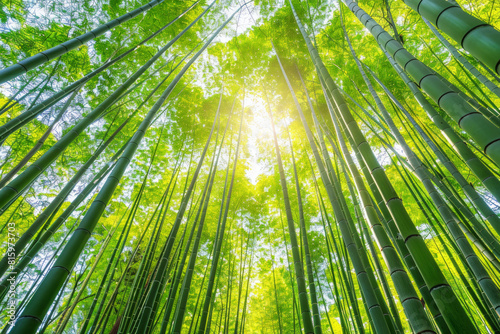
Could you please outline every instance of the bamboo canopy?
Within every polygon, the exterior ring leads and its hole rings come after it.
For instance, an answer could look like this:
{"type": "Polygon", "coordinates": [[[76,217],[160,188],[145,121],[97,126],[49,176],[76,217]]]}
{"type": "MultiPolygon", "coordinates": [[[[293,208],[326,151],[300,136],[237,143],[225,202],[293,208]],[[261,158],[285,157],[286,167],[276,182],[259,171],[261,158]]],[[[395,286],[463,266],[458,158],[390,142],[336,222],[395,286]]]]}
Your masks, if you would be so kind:
{"type": "Polygon", "coordinates": [[[84,0],[78,2],[13,0],[0,6],[0,328],[2,333],[113,333],[304,333],[309,334],[500,333],[500,24],[500,4],[495,1],[415,0],[394,1],[310,0],[200,1],[84,0]]]}

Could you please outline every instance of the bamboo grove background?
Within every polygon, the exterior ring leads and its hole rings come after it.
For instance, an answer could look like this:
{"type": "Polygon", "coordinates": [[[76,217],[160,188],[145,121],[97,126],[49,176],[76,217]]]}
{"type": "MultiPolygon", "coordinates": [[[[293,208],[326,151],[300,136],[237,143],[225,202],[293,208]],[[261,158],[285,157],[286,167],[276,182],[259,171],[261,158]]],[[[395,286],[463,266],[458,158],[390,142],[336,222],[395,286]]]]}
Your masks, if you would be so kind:
{"type": "Polygon", "coordinates": [[[305,0],[301,1],[139,1],[127,0],[61,1],[11,0],[0,4],[0,257],[0,322],[3,333],[500,333],[500,60],[499,3],[495,1],[414,0],[398,1],[305,0]]]}

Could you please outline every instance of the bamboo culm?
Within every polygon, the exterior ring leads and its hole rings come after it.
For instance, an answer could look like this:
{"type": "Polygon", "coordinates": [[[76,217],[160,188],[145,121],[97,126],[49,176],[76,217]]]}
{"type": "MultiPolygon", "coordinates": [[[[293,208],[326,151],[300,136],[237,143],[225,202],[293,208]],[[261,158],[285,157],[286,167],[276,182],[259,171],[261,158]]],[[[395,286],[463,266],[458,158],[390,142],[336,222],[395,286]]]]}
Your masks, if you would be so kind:
{"type": "MultiPolygon", "coordinates": [[[[345,4],[356,16],[363,25],[368,29],[378,42],[382,49],[386,50],[401,67],[414,79],[418,86],[452,118],[458,125],[462,129],[471,136],[479,146],[496,164],[500,166],[500,129],[479,112],[455,91],[449,87],[443,79],[435,74],[435,72],[412,55],[398,42],[387,33],[383,28],[352,0],[343,0],[345,4]]],[[[426,2],[440,1],[447,2],[443,0],[426,0],[426,2]]]]}
{"type": "MultiPolygon", "coordinates": [[[[162,48],[123,84],[117,89],[97,107],[84,118],[80,121],[53,146],[21,174],[0,190],[0,208],[6,204],[22,189],[31,182],[65,150],[76,138],[80,134],[102,114],[108,107],[112,105],[115,100],[131,85],[165,52],[207,12],[215,2],[214,1],[194,20],[182,31],[162,48]]],[[[184,68],[184,73],[197,56],[194,56],[187,67],[184,68]]],[[[174,87],[169,88],[170,92],[174,87]]],[[[174,78],[175,85],[177,83],[174,78]]]]}
{"type": "Polygon", "coordinates": [[[85,44],[115,27],[135,17],[144,12],[148,11],[152,8],[163,2],[163,0],[152,0],[149,3],[134,10],[100,26],[86,33],[52,48],[25,59],[0,71],[0,84],[13,79],[43,64],[85,44]]]}
{"type": "Polygon", "coordinates": [[[183,68],[165,90],[161,96],[151,109],[128,144],[113,170],[99,193],[53,266],[44,279],[28,304],[14,325],[11,333],[35,333],[56,295],[72,269],[99,219],[112,196],[123,174],[157,112],[185,73],[194,62],[236,13],[236,11],[210,38],[183,68]],[[41,299],[48,301],[41,306],[37,301],[41,299]]]}

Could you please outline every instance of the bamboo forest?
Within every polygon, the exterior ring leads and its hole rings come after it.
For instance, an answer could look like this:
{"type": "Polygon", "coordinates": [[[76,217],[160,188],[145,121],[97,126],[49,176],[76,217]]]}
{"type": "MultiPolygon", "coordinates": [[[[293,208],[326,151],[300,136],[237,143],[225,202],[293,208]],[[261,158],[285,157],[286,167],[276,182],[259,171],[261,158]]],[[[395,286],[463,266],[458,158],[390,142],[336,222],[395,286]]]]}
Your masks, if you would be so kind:
{"type": "Polygon", "coordinates": [[[500,1],[494,0],[21,0],[0,1],[0,334],[61,333],[94,334],[142,333],[307,334],[500,333],[500,1]]]}

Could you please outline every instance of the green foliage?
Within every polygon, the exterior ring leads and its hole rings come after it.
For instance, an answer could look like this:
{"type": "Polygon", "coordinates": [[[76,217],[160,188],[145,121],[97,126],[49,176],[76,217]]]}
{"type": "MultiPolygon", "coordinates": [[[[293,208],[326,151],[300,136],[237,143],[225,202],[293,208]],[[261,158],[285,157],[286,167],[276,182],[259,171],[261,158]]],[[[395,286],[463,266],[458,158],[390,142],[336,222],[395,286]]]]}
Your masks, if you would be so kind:
{"type": "MultiPolygon", "coordinates": [[[[276,58],[277,52],[311,129],[314,123],[298,73],[302,74],[320,123],[335,133],[327,103],[306,45],[287,1],[257,0],[246,5],[185,74],[145,134],[126,171],[55,303],[46,306],[50,314],[41,321],[47,332],[77,334],[87,320],[88,328],[102,320],[101,328],[105,333],[125,324],[125,311],[137,318],[183,198],[212,126],[222,90],[218,142],[229,119],[228,129],[214,181],[187,301],[182,333],[195,332],[204,299],[220,214],[227,197],[226,167],[231,178],[239,126],[239,114],[244,107],[243,132],[230,205],[213,292],[214,301],[209,324],[211,332],[294,333],[302,330],[298,293],[291,250],[269,116],[266,111],[265,92],[273,113],[296,230],[300,236],[298,202],[295,191],[289,135],[293,144],[323,332],[361,332],[354,313],[360,311],[360,322],[366,333],[375,332],[334,214],[294,103],[276,58]],[[119,233],[126,225],[131,227],[109,277],[102,281],[114,250],[120,248],[119,233]],[[93,313],[89,312],[98,288],[112,282],[109,292],[100,295],[93,313]],[[167,190],[173,173],[178,173],[167,190]],[[134,301],[138,307],[126,309],[134,301]],[[243,292],[237,306],[240,286],[243,292]],[[137,208],[133,202],[141,195],[137,208]],[[140,188],[146,175],[145,188],[140,188]]],[[[423,110],[368,31],[345,6],[335,1],[293,1],[297,12],[335,83],[354,99],[370,116],[346,96],[347,104],[438,265],[480,332],[498,329],[498,321],[469,270],[453,240],[436,236],[445,225],[421,183],[415,178],[416,189],[408,187],[408,174],[397,171],[408,167],[395,157],[395,152],[407,159],[379,114],[346,43],[340,22],[339,7],[343,11],[344,23],[356,53],[400,101],[498,217],[500,205],[423,110]],[[421,193],[431,211],[425,212],[413,192],[421,193]]],[[[178,62],[193,49],[197,51],[220,24],[239,7],[236,2],[220,1],[138,80],[139,84],[94,122],[31,184],[7,208],[0,208],[0,240],[2,255],[8,245],[8,223],[14,224],[19,237],[106,139],[130,116],[129,121],[92,165],[40,232],[44,232],[136,131],[140,123],[187,60],[175,69],[178,62]],[[137,112],[133,112],[171,71],[171,75],[137,112]]],[[[83,46],[62,56],[51,78],[46,82],[57,61],[52,61],[0,87],[0,126],[147,38],[195,2],[165,1],[146,13],[124,23],[83,46]],[[4,111],[12,100],[19,102],[4,111]]],[[[0,63],[3,68],[59,44],[143,5],[144,1],[126,0],[68,2],[52,0],[43,3],[16,0],[0,5],[0,63]]],[[[177,22],[84,85],[43,144],[21,173],[95,108],[210,4],[203,0],[177,22]]],[[[498,118],[500,99],[464,70],[416,13],[402,2],[389,1],[391,12],[405,47],[433,70],[476,99],[498,118]]],[[[24,306],[39,278],[44,276],[68,241],[105,182],[101,179],[93,192],[72,213],[32,260],[18,280],[17,303],[24,306]]],[[[499,237],[453,176],[414,130],[408,119],[394,109],[383,89],[372,80],[373,86],[410,147],[450,189],[497,241],[499,237]]],[[[194,221],[215,146],[215,132],[163,275],[166,289],[157,294],[157,311],[150,320],[151,332],[160,332],[164,307],[183,252],[190,252],[181,236],[186,226],[188,233],[194,221]]],[[[31,150],[61,110],[65,100],[50,107],[5,140],[0,148],[0,177],[4,176],[31,150]]],[[[464,9],[491,25],[499,25],[500,3],[473,0],[460,3],[464,9]]],[[[433,102],[439,113],[498,178],[498,166],[474,146],[474,141],[433,102]]],[[[393,36],[385,2],[367,0],[359,4],[393,36]]],[[[378,253],[383,275],[377,281],[385,280],[395,301],[405,332],[411,332],[384,257],[378,253]]],[[[341,191],[347,203],[346,215],[354,216],[354,194],[350,193],[346,180],[353,178],[340,172],[341,191]]],[[[473,249],[498,287],[498,270],[474,244],[473,249]]],[[[465,57],[485,76],[498,85],[498,81],[467,53],[465,57]]],[[[335,169],[343,158],[325,141],[335,169]]],[[[365,237],[358,226],[363,248],[375,268],[365,237]]],[[[9,317],[5,307],[0,312],[0,323],[6,325],[9,317]]],[[[303,246],[299,240],[299,249],[303,258],[303,246]]]]}

